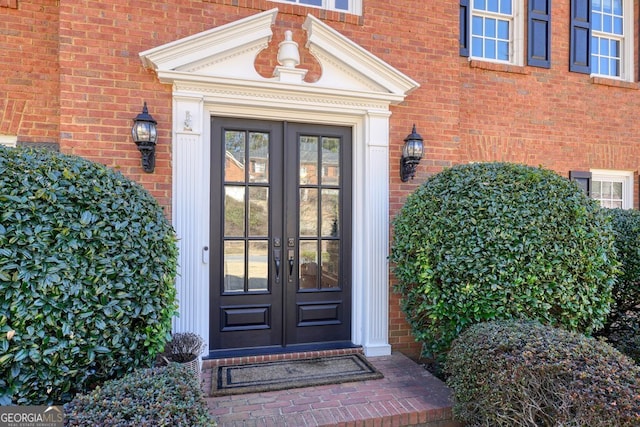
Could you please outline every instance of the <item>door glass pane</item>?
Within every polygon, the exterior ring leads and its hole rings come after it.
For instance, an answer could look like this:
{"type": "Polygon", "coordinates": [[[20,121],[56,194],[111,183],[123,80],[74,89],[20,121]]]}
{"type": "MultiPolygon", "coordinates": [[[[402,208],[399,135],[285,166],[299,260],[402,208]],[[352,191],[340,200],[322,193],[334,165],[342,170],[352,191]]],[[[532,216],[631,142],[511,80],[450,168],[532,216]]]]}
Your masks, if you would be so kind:
{"type": "Polygon", "coordinates": [[[326,289],[334,289],[339,287],[339,283],[338,279],[339,275],[339,248],[340,244],[339,240],[322,240],[321,284],[321,288],[326,289]]]}
{"type": "Polygon", "coordinates": [[[309,188],[300,188],[300,222],[299,227],[301,236],[317,236],[318,232],[318,190],[309,188]]]}
{"type": "Polygon", "coordinates": [[[244,241],[224,241],[224,292],[244,292],[245,272],[245,258],[244,241]]]}
{"type": "Polygon", "coordinates": [[[340,171],[339,167],[340,149],[340,139],[336,138],[328,138],[323,138],[322,165],[321,176],[323,185],[339,185],[339,177],[340,171]]]}
{"type": "Polygon", "coordinates": [[[248,266],[249,266],[248,273],[249,278],[248,283],[248,291],[268,291],[268,241],[264,241],[249,241],[248,266]]]}
{"type": "Polygon", "coordinates": [[[237,131],[225,131],[225,181],[230,182],[245,182],[245,151],[246,139],[245,132],[237,131]]]}
{"type": "Polygon", "coordinates": [[[266,187],[250,187],[249,190],[249,235],[255,237],[266,237],[268,234],[268,217],[269,189],[266,187]]]}
{"type": "Polygon", "coordinates": [[[318,267],[317,240],[312,241],[301,241],[299,245],[300,247],[300,252],[299,256],[300,264],[299,268],[300,274],[299,289],[316,289],[318,285],[318,267]]]}
{"type": "Polygon", "coordinates": [[[224,227],[224,233],[225,237],[245,237],[245,186],[235,186],[227,185],[225,188],[224,227]]]}
{"type": "Polygon", "coordinates": [[[269,181],[269,133],[261,133],[253,132],[249,134],[249,152],[250,172],[249,181],[256,183],[264,183],[269,181]]]}
{"type": "Polygon", "coordinates": [[[312,185],[318,183],[318,137],[310,136],[300,136],[299,140],[300,182],[301,185],[312,185]]]}
{"type": "Polygon", "coordinates": [[[322,189],[322,236],[328,236],[337,237],[339,229],[339,190],[333,189],[322,189]]]}

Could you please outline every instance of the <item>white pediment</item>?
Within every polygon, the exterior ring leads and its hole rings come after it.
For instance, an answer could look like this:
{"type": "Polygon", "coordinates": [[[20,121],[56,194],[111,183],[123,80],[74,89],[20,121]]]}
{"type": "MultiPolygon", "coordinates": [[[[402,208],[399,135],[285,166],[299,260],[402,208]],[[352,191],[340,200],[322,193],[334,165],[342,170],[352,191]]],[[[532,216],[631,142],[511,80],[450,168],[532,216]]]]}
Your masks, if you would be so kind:
{"type": "Polygon", "coordinates": [[[242,86],[268,85],[272,90],[284,85],[288,91],[295,90],[292,85],[305,92],[320,90],[345,92],[352,95],[363,94],[392,102],[401,102],[408,93],[417,88],[419,84],[310,14],[302,26],[308,35],[305,46],[320,64],[322,71],[321,77],[316,82],[303,82],[305,71],[290,65],[277,67],[272,78],[264,78],[256,72],[254,63],[257,55],[267,47],[273,35],[272,29],[279,9],[275,8],[270,10],[199,33],[140,53],[141,58],[146,67],[155,70],[163,83],[194,81],[204,84],[208,81],[218,83],[223,80],[232,81],[242,86]]]}

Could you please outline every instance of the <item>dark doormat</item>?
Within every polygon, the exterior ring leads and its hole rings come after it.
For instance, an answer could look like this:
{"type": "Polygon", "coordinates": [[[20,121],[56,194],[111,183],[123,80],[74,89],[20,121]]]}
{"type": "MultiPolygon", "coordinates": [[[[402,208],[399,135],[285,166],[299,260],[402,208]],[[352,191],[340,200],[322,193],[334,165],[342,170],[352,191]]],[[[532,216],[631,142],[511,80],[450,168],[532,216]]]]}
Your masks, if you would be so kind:
{"type": "Polygon", "coordinates": [[[384,377],[360,354],[350,354],[317,358],[273,361],[238,365],[217,366],[213,371],[211,396],[216,396],[269,391],[366,380],[377,379],[384,377]]]}

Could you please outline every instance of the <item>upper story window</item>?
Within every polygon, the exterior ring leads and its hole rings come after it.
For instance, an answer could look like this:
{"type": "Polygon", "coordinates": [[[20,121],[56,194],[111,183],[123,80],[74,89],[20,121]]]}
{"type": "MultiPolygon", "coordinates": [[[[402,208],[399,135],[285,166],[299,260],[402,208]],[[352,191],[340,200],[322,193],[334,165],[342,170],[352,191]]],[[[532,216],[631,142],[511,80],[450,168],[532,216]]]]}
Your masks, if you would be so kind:
{"type": "Polygon", "coordinates": [[[360,15],[362,11],[362,0],[271,0],[274,1],[278,1],[284,3],[296,3],[305,6],[315,7],[360,15]]]}
{"type": "Polygon", "coordinates": [[[473,0],[471,15],[471,57],[508,62],[512,62],[513,48],[513,39],[514,17],[512,0],[473,0]]]}
{"type": "Polygon", "coordinates": [[[527,65],[550,68],[550,12],[551,0],[529,0],[527,14],[524,9],[525,5],[524,0],[459,0],[460,8],[460,54],[474,59],[509,64],[519,66],[524,65],[525,51],[527,52],[527,65]],[[525,24],[525,14],[527,19],[525,24]]]}
{"type": "Polygon", "coordinates": [[[634,80],[634,73],[633,64],[634,60],[633,37],[634,30],[633,17],[633,0],[571,0],[571,9],[570,71],[630,81],[634,80]]]}
{"type": "Polygon", "coordinates": [[[592,0],[591,17],[592,21],[591,44],[591,53],[592,57],[591,70],[592,74],[603,76],[623,78],[627,70],[623,70],[625,56],[633,54],[624,52],[626,45],[631,43],[625,43],[625,34],[631,32],[625,28],[625,16],[632,16],[633,9],[626,13],[622,6],[625,2],[627,6],[633,2],[626,0],[592,0]]]}

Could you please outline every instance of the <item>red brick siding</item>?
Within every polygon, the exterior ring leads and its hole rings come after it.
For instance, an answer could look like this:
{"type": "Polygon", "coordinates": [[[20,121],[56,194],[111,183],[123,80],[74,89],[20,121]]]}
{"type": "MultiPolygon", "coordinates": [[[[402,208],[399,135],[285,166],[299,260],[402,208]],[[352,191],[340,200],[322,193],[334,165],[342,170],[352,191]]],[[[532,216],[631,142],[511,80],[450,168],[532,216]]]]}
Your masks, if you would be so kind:
{"type": "MultiPolygon", "coordinates": [[[[55,1],[20,0],[17,9],[0,9],[0,60],[4,69],[13,71],[0,75],[1,110],[0,133],[14,133],[23,141],[59,141],[62,151],[78,154],[119,169],[148,188],[168,210],[171,204],[171,87],[159,83],[156,75],[142,67],[139,52],[275,7],[279,10],[270,47],[257,56],[256,67],[262,76],[271,76],[276,63],[275,54],[286,29],[291,29],[301,49],[301,67],[310,69],[306,81],[316,81],[322,70],[304,47],[305,35],[300,26],[309,12],[421,84],[402,104],[391,107],[390,132],[390,216],[399,210],[408,194],[430,175],[454,164],[476,161],[505,160],[549,167],[566,176],[569,170],[600,168],[638,170],[640,159],[640,100],[636,83],[609,84],[608,80],[590,79],[587,75],[568,72],[569,0],[553,1],[551,68],[489,66],[458,56],[458,2],[413,0],[390,2],[386,0],[365,0],[362,17],[264,0],[209,0],[137,1],[60,0],[58,9],[55,1]],[[130,137],[131,120],[139,113],[145,100],[158,123],[159,137],[156,170],[152,175],[142,172],[140,155],[130,137]],[[399,159],[403,141],[414,123],[425,142],[425,153],[414,180],[403,184],[399,178],[399,159]]],[[[398,305],[398,296],[391,291],[390,341],[394,348],[415,355],[421,348],[414,342],[398,305]]],[[[639,5],[635,2],[637,23],[639,5]]]]}
{"type": "Polygon", "coordinates": [[[17,135],[20,142],[58,142],[59,100],[58,45],[58,9],[55,0],[21,1],[0,1],[0,71],[0,134],[17,135]]]}
{"type": "MultiPolygon", "coordinates": [[[[640,164],[640,124],[637,119],[640,108],[640,95],[636,72],[636,83],[629,83],[589,77],[589,75],[569,72],[569,0],[553,2],[552,13],[552,69],[524,67],[518,72],[495,71],[460,57],[461,108],[460,121],[461,161],[510,161],[544,166],[568,177],[568,170],[613,169],[638,171],[640,164]]],[[[635,36],[635,62],[633,69],[638,70],[638,40],[635,36]]],[[[637,34],[639,1],[635,1],[635,28],[637,34]]],[[[638,208],[638,189],[636,172],[635,207],[638,208]]]]}
{"type": "Polygon", "coordinates": [[[0,0],[0,8],[8,8],[17,9],[18,5],[18,4],[17,0],[0,0]]]}

